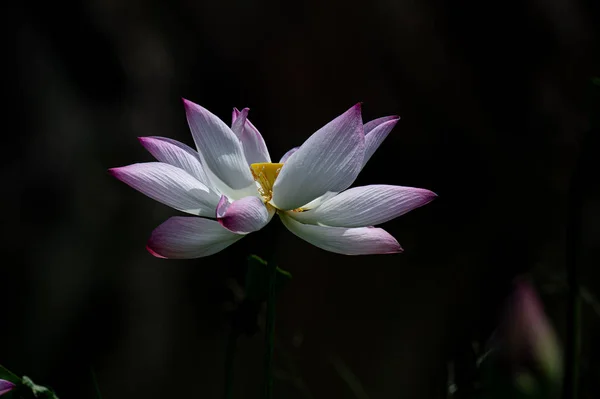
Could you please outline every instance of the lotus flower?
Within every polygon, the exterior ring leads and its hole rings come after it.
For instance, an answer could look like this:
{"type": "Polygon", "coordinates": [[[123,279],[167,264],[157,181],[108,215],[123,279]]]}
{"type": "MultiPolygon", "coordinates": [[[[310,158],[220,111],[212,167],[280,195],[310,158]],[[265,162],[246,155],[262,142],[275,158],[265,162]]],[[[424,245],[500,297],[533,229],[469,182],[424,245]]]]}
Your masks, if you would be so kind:
{"type": "Polygon", "coordinates": [[[397,241],[385,230],[371,226],[391,220],[431,201],[437,195],[425,189],[387,185],[372,185],[347,189],[400,118],[394,116],[380,118],[363,125],[359,103],[321,128],[299,147],[291,149],[277,163],[273,163],[261,134],[247,118],[249,109],[233,110],[231,128],[203,107],[184,99],[187,120],[198,152],[182,143],[163,137],[141,137],[141,144],[159,161],[134,164],[109,170],[116,178],[157,201],[194,216],[173,216],[154,230],[146,247],[156,257],[185,259],[213,255],[251,233],[260,230],[277,214],[288,229],[297,236],[324,250],[347,255],[397,253],[403,251],[397,241]]]}
{"type": "Polygon", "coordinates": [[[15,384],[9,381],[8,381],[1,379],[0,380],[0,396],[1,396],[9,392],[15,388],[15,384]]]}

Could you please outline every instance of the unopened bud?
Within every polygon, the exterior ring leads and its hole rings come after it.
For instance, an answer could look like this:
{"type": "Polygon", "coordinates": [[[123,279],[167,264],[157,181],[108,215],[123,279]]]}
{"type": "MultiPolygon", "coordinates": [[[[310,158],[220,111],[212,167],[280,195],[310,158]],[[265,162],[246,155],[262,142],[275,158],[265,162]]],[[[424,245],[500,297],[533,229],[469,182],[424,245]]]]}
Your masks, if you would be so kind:
{"type": "Polygon", "coordinates": [[[0,379],[0,396],[1,396],[9,392],[15,388],[15,384],[9,381],[4,380],[0,379]]]}
{"type": "Polygon", "coordinates": [[[545,314],[540,300],[534,288],[527,281],[517,281],[514,292],[510,299],[504,327],[503,340],[509,360],[513,367],[522,371],[526,369],[538,376],[542,385],[551,385],[555,387],[561,385],[563,372],[561,350],[555,332],[545,314]]]}

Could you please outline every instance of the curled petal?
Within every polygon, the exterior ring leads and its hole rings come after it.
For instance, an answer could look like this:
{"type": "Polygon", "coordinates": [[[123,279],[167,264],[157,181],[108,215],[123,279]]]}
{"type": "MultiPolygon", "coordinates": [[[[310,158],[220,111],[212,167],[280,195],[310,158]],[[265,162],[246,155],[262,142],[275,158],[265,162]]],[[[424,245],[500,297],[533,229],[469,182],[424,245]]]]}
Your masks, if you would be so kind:
{"type": "Polygon", "coordinates": [[[216,221],[197,217],[171,217],[153,231],[147,245],[148,251],[157,257],[173,259],[186,259],[197,258],[211,255],[220,251],[229,246],[243,237],[243,235],[236,234],[225,228],[216,221]]]}
{"type": "Polygon", "coordinates": [[[232,114],[232,122],[231,129],[239,139],[243,130],[247,120],[247,116],[249,112],[249,108],[244,108],[241,112],[235,107],[232,114]]]}
{"type": "Polygon", "coordinates": [[[279,208],[285,210],[295,209],[330,191],[338,192],[344,190],[353,183],[361,169],[364,156],[364,136],[361,115],[361,105],[357,104],[313,134],[284,164],[279,175],[274,184],[272,201],[279,208]]]}
{"type": "Polygon", "coordinates": [[[364,125],[365,135],[365,150],[363,162],[363,167],[369,160],[377,149],[395,126],[400,118],[397,116],[389,116],[376,119],[364,125]]]}
{"type": "Polygon", "coordinates": [[[389,254],[402,252],[402,249],[394,237],[381,228],[368,227],[352,228],[319,226],[300,223],[286,214],[279,214],[283,223],[292,233],[315,246],[325,250],[341,254],[348,255],[389,254]]]}
{"type": "Polygon", "coordinates": [[[285,163],[293,153],[294,153],[301,147],[294,147],[285,153],[280,160],[279,163],[285,163]]]}
{"type": "Polygon", "coordinates": [[[217,215],[218,221],[221,225],[235,233],[241,234],[245,234],[259,230],[263,227],[270,221],[274,214],[274,208],[270,206],[266,206],[259,197],[249,196],[233,202],[229,203],[222,198],[217,209],[217,215]]]}
{"type": "Polygon", "coordinates": [[[234,108],[232,121],[232,129],[239,139],[242,145],[246,159],[248,164],[257,163],[270,163],[271,161],[269,153],[264,140],[257,128],[253,125],[247,117],[249,109],[245,107],[241,112],[234,108]]]}
{"type": "Polygon", "coordinates": [[[217,189],[231,198],[242,198],[249,195],[258,195],[257,189],[248,166],[241,143],[231,129],[217,117],[202,107],[188,100],[184,100],[187,119],[191,131],[203,165],[208,176],[217,189]]]}
{"type": "Polygon", "coordinates": [[[108,169],[111,174],[128,185],[157,201],[181,211],[195,215],[213,217],[220,197],[212,190],[185,171],[169,164],[158,162],[139,163],[117,168],[108,169]]]}
{"type": "Polygon", "coordinates": [[[216,211],[216,218],[218,219],[223,217],[228,208],[231,203],[227,197],[223,195],[222,195],[217,206],[216,211]]]}
{"type": "Polygon", "coordinates": [[[202,166],[198,152],[185,144],[169,138],[153,136],[155,137],[140,137],[139,141],[158,161],[172,165],[184,170],[201,182],[211,188],[211,183],[202,166]]]}
{"type": "Polygon", "coordinates": [[[398,116],[384,116],[386,117],[381,117],[370,121],[364,124],[364,130],[365,136],[378,127],[384,123],[395,120],[396,121],[400,119],[400,117],[398,116]]]}
{"type": "Polygon", "coordinates": [[[325,201],[315,208],[304,212],[295,212],[289,213],[296,219],[305,223],[344,227],[356,227],[377,225],[393,219],[430,202],[435,198],[436,194],[428,190],[417,188],[387,185],[370,185],[349,189],[325,201]]]}

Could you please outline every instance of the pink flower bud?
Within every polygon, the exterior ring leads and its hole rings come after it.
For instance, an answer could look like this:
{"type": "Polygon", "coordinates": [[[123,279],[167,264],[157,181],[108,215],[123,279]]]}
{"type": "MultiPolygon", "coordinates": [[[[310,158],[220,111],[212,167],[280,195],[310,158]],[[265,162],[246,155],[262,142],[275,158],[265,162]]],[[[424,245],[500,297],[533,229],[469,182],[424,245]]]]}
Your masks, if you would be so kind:
{"type": "Polygon", "coordinates": [[[1,396],[9,392],[15,388],[15,384],[9,381],[4,380],[0,379],[0,396],[1,396]]]}
{"type": "Polygon", "coordinates": [[[528,368],[544,380],[553,384],[560,384],[562,379],[563,371],[561,350],[554,330],[544,312],[542,304],[534,288],[527,281],[520,280],[515,283],[515,290],[509,301],[507,316],[505,321],[503,338],[509,360],[514,367],[521,370],[528,368]]]}

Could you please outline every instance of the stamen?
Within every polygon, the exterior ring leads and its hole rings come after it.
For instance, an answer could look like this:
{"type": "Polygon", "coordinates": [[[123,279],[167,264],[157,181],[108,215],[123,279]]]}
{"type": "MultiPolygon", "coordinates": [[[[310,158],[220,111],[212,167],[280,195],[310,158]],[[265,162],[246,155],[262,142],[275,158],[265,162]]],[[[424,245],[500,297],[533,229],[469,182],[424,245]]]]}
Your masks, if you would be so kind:
{"type": "Polygon", "coordinates": [[[254,163],[250,165],[252,174],[254,179],[258,184],[259,192],[265,201],[270,201],[272,197],[272,191],[273,185],[283,165],[282,163],[254,163]]]}

